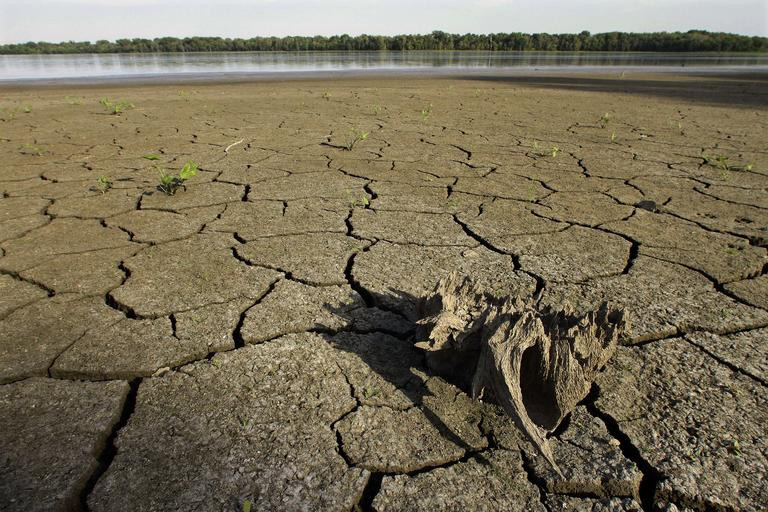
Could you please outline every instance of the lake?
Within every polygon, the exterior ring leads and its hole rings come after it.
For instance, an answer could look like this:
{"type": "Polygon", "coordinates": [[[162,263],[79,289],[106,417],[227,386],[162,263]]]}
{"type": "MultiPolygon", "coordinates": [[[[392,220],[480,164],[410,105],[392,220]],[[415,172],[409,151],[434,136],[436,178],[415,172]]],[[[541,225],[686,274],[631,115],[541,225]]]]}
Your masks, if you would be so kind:
{"type": "Polygon", "coordinates": [[[201,53],[111,54],[37,55],[0,55],[0,81],[21,80],[101,80],[163,77],[214,78],[223,76],[296,75],[360,74],[396,72],[426,74],[480,73],[489,71],[512,74],[545,71],[621,72],[626,71],[720,73],[768,72],[768,54],[617,53],[609,52],[503,52],[459,51],[355,52],[336,51],[332,52],[223,52],[201,53]]]}

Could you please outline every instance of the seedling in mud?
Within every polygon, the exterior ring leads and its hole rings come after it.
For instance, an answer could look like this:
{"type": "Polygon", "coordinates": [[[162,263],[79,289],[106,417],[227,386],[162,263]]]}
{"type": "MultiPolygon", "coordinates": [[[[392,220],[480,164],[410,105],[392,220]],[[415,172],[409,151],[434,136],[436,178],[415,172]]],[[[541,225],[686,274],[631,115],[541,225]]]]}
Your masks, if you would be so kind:
{"type": "Polygon", "coordinates": [[[679,133],[681,136],[684,135],[685,135],[683,127],[681,122],[678,122],[677,124],[679,133]]]}
{"type": "Polygon", "coordinates": [[[142,158],[152,161],[155,161],[160,159],[161,157],[161,155],[152,153],[148,153],[148,154],[143,155],[142,158]]]}
{"type": "Polygon", "coordinates": [[[65,96],[65,102],[66,100],[69,105],[80,105],[83,103],[79,99],[68,96],[65,96]]]}
{"type": "Polygon", "coordinates": [[[252,508],[252,503],[250,500],[246,499],[243,501],[242,508],[242,512],[251,512],[252,508]]]}
{"type": "Polygon", "coordinates": [[[363,392],[363,396],[365,399],[369,399],[374,397],[378,395],[380,391],[376,388],[364,388],[363,392]]]}
{"type": "Polygon", "coordinates": [[[114,115],[119,115],[123,112],[130,109],[134,108],[133,104],[129,102],[124,100],[120,100],[115,102],[110,101],[108,98],[102,98],[99,102],[108,112],[114,115]]]}
{"type": "Polygon", "coordinates": [[[553,158],[557,157],[562,150],[557,146],[553,144],[549,150],[543,148],[539,145],[538,141],[534,141],[532,145],[533,153],[538,156],[545,157],[550,156],[553,158]]]}
{"type": "Polygon", "coordinates": [[[379,105],[376,105],[372,106],[372,111],[374,115],[379,115],[382,111],[382,107],[379,105]]]}
{"type": "Polygon", "coordinates": [[[724,443],[727,450],[730,453],[737,456],[743,454],[738,440],[725,440],[724,443]]]}
{"type": "Polygon", "coordinates": [[[353,208],[358,207],[365,208],[370,205],[370,201],[368,197],[366,196],[362,196],[362,198],[350,200],[350,206],[353,208]]]}
{"type": "Polygon", "coordinates": [[[610,136],[611,143],[615,143],[617,139],[617,136],[615,131],[611,133],[611,138],[610,136]]]}
{"type": "Polygon", "coordinates": [[[198,165],[191,161],[184,164],[178,175],[173,175],[168,173],[163,170],[160,171],[160,184],[158,185],[158,189],[167,195],[172,196],[177,192],[179,188],[185,188],[185,182],[197,175],[198,165]]]}
{"type": "Polygon", "coordinates": [[[21,153],[27,155],[42,156],[48,151],[44,147],[33,144],[24,144],[21,150],[21,153]]]}
{"type": "Polygon", "coordinates": [[[237,418],[240,425],[243,429],[247,429],[251,426],[252,422],[252,419],[238,415],[237,418]]]}
{"type": "Polygon", "coordinates": [[[97,186],[99,190],[100,190],[102,194],[106,193],[108,190],[112,188],[113,184],[108,177],[102,175],[97,178],[97,186]]]}
{"type": "Polygon", "coordinates": [[[369,132],[358,131],[352,130],[351,135],[347,143],[343,148],[348,151],[352,151],[355,145],[359,142],[367,140],[369,136],[369,132]]]}
{"type": "Polygon", "coordinates": [[[600,117],[599,122],[601,128],[604,128],[609,124],[610,120],[610,115],[609,113],[605,113],[600,117]]]}
{"type": "Polygon", "coordinates": [[[720,171],[721,178],[727,179],[729,171],[743,171],[747,172],[752,171],[754,164],[750,162],[742,165],[733,165],[728,163],[729,157],[722,155],[718,155],[714,157],[706,155],[702,155],[705,164],[720,171]]]}
{"type": "Polygon", "coordinates": [[[322,94],[322,98],[326,100],[326,101],[330,101],[331,97],[329,93],[325,92],[322,94]]]}
{"type": "MultiPolygon", "coordinates": [[[[17,117],[18,113],[22,111],[21,107],[15,106],[17,107],[6,107],[0,108],[0,120],[5,121],[12,121],[17,117]]],[[[31,107],[30,110],[31,112],[31,107]]]]}
{"type": "Polygon", "coordinates": [[[32,112],[32,108],[31,105],[27,104],[26,104],[22,107],[22,111],[25,113],[30,113],[32,112]]]}
{"type": "Polygon", "coordinates": [[[713,157],[706,155],[701,156],[704,160],[705,164],[714,167],[723,171],[727,171],[731,169],[728,163],[728,157],[724,155],[718,155],[713,157]]]}
{"type": "Polygon", "coordinates": [[[420,113],[421,115],[422,121],[426,121],[430,116],[432,112],[433,106],[434,105],[430,104],[423,109],[422,109],[420,113]]]}

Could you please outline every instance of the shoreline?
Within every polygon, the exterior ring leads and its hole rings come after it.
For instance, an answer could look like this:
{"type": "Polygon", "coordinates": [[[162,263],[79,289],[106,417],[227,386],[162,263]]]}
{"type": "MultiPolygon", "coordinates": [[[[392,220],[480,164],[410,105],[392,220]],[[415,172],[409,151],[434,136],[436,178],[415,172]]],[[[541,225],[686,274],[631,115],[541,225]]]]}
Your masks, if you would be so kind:
{"type": "Polygon", "coordinates": [[[703,509],[762,510],[768,506],[768,458],[761,450],[768,410],[765,394],[768,327],[768,89],[765,78],[657,75],[541,75],[530,76],[384,77],[139,85],[107,84],[3,88],[0,191],[0,418],[3,479],[0,494],[14,497],[13,510],[66,508],[41,501],[50,496],[95,511],[119,510],[126,502],[141,510],[242,510],[246,500],[259,510],[421,510],[494,508],[508,510],[617,510],[664,509],[669,500],[703,509]],[[454,270],[497,293],[539,301],[541,308],[570,306],[582,313],[610,304],[631,316],[629,331],[589,394],[548,442],[564,478],[552,471],[500,408],[474,400],[421,351],[421,302],[454,270]],[[158,187],[177,174],[184,186],[169,196],[158,187]],[[190,161],[198,173],[185,181],[179,172],[190,161]]]}
{"type": "Polygon", "coordinates": [[[682,79],[717,78],[768,81],[768,66],[750,67],[728,66],[716,67],[687,67],[677,66],[666,68],[659,66],[595,66],[553,67],[531,68],[527,67],[498,69],[444,68],[392,69],[365,69],[322,71],[301,71],[172,73],[124,75],[108,75],[77,77],[23,78],[0,79],[0,89],[15,89],[23,87],[45,88],[76,87],[146,86],[157,85],[219,85],[247,83],[322,81],[381,79],[394,80],[405,78],[422,80],[437,79],[480,79],[574,78],[631,79],[647,80],[651,78],[659,78],[665,81],[682,79]]]}

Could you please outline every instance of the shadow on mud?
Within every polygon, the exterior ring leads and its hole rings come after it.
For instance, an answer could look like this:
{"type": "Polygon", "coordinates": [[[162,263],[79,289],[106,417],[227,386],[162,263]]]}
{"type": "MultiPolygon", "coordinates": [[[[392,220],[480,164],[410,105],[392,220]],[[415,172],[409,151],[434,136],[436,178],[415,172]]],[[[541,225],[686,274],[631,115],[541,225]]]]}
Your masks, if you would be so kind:
{"type": "Polygon", "coordinates": [[[457,78],[464,80],[496,82],[516,86],[576,91],[623,93],[679,99],[692,102],[747,107],[765,106],[768,102],[768,74],[735,74],[729,75],[721,75],[713,76],[697,74],[685,74],[685,79],[673,78],[671,74],[669,80],[621,78],[617,77],[539,76],[470,75],[457,78]]]}
{"type": "MultiPolygon", "coordinates": [[[[386,320],[370,331],[343,330],[335,332],[318,323],[317,331],[333,347],[356,356],[373,372],[404,395],[411,404],[422,412],[424,416],[443,438],[464,450],[465,457],[470,456],[482,464],[489,464],[476,447],[469,443],[444,421],[445,413],[436,410],[426,403],[428,397],[449,401],[454,395],[438,396],[431,391],[428,383],[432,377],[437,377],[469,394],[468,389],[463,383],[452,379],[450,375],[438,374],[428,368],[423,351],[413,346],[424,333],[416,321],[419,317],[418,307],[422,299],[401,291],[393,290],[388,296],[366,294],[366,303],[369,308],[378,308],[396,314],[400,322],[388,324],[386,320]],[[407,327],[404,333],[403,321],[407,327]]],[[[325,303],[324,309],[337,317],[350,318],[350,310],[325,303]]],[[[492,435],[483,431],[482,417],[478,417],[475,422],[482,434],[492,443],[492,435]]],[[[356,390],[360,401],[360,393],[365,394],[365,390],[356,390]]]]}

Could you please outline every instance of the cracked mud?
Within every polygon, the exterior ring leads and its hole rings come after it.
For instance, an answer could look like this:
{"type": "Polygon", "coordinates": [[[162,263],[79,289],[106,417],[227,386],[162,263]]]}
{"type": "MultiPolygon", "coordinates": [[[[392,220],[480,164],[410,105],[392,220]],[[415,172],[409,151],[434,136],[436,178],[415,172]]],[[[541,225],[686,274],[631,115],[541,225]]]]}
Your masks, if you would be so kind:
{"type": "Polygon", "coordinates": [[[605,89],[559,88],[562,82],[440,79],[316,81],[201,84],[184,97],[174,85],[7,89],[2,101],[33,104],[32,112],[0,123],[0,429],[0,509],[5,510],[207,510],[238,511],[249,500],[255,510],[323,510],[756,511],[768,509],[768,436],[768,254],[768,94],[761,78],[604,77],[605,89]],[[497,405],[479,402],[432,371],[417,339],[418,304],[450,270],[466,275],[494,293],[539,296],[542,308],[568,302],[584,313],[607,301],[631,314],[630,332],[587,396],[547,438],[559,475],[497,405]],[[200,173],[172,197],[157,191],[157,165],[174,172],[189,160],[199,163],[200,173]],[[97,100],[105,95],[129,99],[137,107],[118,116],[103,114],[97,100]],[[350,151],[340,149],[352,129],[371,132],[350,151]],[[677,81],[676,95],[658,92],[655,81],[677,81]],[[712,94],[686,86],[706,79],[712,94]],[[727,155],[728,169],[706,161],[727,155]],[[98,177],[109,179],[111,188],[99,190],[98,177]]]}

